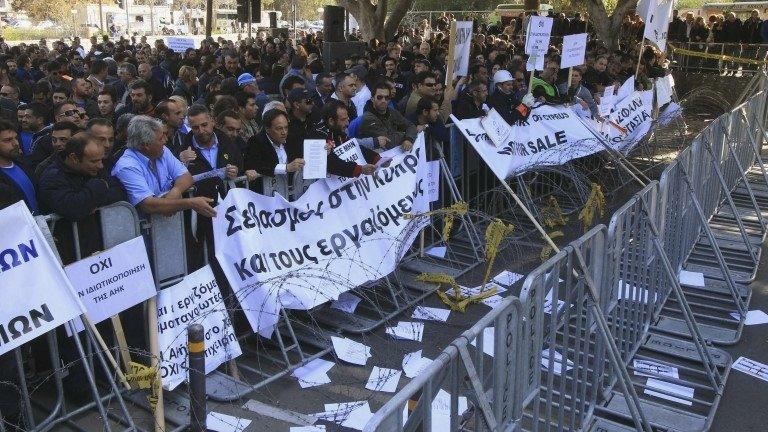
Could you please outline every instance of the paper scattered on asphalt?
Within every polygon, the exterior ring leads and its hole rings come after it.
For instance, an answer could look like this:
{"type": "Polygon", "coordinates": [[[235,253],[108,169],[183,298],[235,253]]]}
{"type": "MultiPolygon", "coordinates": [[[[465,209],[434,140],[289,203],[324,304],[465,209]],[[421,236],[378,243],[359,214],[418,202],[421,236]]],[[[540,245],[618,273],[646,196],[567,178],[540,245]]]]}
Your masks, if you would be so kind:
{"type": "Polygon", "coordinates": [[[633,365],[635,375],[640,376],[652,377],[660,376],[679,379],[679,371],[677,367],[671,366],[648,360],[634,360],[633,365]]]}
{"type": "Polygon", "coordinates": [[[734,369],[747,374],[764,381],[768,382],[768,365],[750,359],[742,356],[737,359],[732,365],[732,369],[734,369]]]}
{"type": "Polygon", "coordinates": [[[444,258],[447,252],[447,247],[445,246],[434,246],[425,250],[425,254],[433,256],[435,257],[444,258]]]}
{"type": "Polygon", "coordinates": [[[349,313],[353,313],[361,300],[360,298],[348,292],[344,292],[339,295],[339,298],[331,303],[331,308],[337,309],[349,313]]]}
{"type": "MultiPolygon", "coordinates": [[[[483,352],[488,355],[492,357],[494,356],[494,341],[495,327],[487,327],[483,329],[483,333],[481,337],[483,338],[483,352]]],[[[472,346],[477,346],[477,341],[475,338],[471,343],[472,346]]]]}
{"type": "Polygon", "coordinates": [[[208,412],[206,419],[206,425],[208,430],[219,432],[241,432],[249,426],[252,420],[244,419],[215,412],[208,412]]]}
{"type": "Polygon", "coordinates": [[[358,401],[354,402],[325,404],[325,411],[321,413],[313,414],[319,419],[339,424],[352,429],[361,430],[373,415],[369,407],[368,401],[358,401]]]}
{"type": "Polygon", "coordinates": [[[493,295],[491,296],[486,298],[480,301],[484,304],[492,308],[496,308],[496,307],[500,306],[504,299],[505,298],[498,295],[493,295]]]}
{"type": "MultiPolygon", "coordinates": [[[[623,281],[624,280],[618,280],[618,299],[620,300],[627,299],[625,300],[638,301],[644,303],[648,303],[649,293],[647,289],[643,288],[639,288],[632,285],[623,281]]],[[[658,297],[657,293],[654,293],[654,303],[658,297]]]]}
{"type": "MultiPolygon", "coordinates": [[[[768,314],[760,310],[752,310],[747,312],[744,324],[747,325],[758,325],[768,323],[768,314]]],[[[741,320],[741,314],[738,312],[732,312],[730,315],[737,320],[741,320]]]]}
{"type": "MultiPolygon", "coordinates": [[[[440,389],[432,402],[431,407],[432,432],[442,432],[450,430],[450,425],[451,413],[450,409],[451,405],[451,394],[442,389],[440,389]]],[[[460,416],[468,409],[467,398],[463,396],[458,396],[458,407],[457,415],[460,416]]]]}
{"type": "Polygon", "coordinates": [[[302,388],[312,387],[330,383],[331,381],[327,374],[330,369],[334,366],[333,362],[328,361],[318,358],[295,370],[291,375],[298,379],[299,383],[302,388]]]}
{"type": "MultiPolygon", "coordinates": [[[[552,310],[552,303],[554,295],[553,289],[550,289],[546,297],[544,302],[543,309],[546,314],[551,314],[552,310]]],[[[563,308],[565,304],[565,302],[557,298],[557,313],[559,314],[563,308]]]]}
{"type": "Polygon", "coordinates": [[[407,322],[399,321],[397,326],[385,328],[386,334],[398,339],[412,340],[421,342],[424,329],[424,323],[418,322],[407,322]]]}
{"type": "Polygon", "coordinates": [[[371,357],[371,350],[368,346],[350,339],[331,336],[335,353],[339,359],[353,364],[364,365],[367,363],[367,359],[371,357]]]}
{"type": "Polygon", "coordinates": [[[679,277],[679,283],[689,287],[704,288],[705,286],[704,276],[703,273],[697,272],[693,272],[685,270],[680,270],[679,277]]]}
{"type": "Polygon", "coordinates": [[[290,432],[326,432],[326,430],[325,425],[316,425],[312,426],[307,426],[291,427],[289,431],[290,432]]]}
{"type": "Polygon", "coordinates": [[[371,374],[366,384],[365,388],[371,390],[392,393],[396,392],[397,388],[402,372],[403,371],[374,366],[371,374]]]}
{"type": "Polygon", "coordinates": [[[644,389],[644,393],[649,395],[667,400],[689,406],[692,406],[692,401],[681,398],[693,398],[694,393],[694,389],[690,387],[679,385],[652,378],[648,378],[647,383],[646,383],[649,388],[644,389]],[[667,393],[658,392],[651,389],[661,390],[667,392],[667,393]]]}
{"type": "Polygon", "coordinates": [[[472,287],[460,286],[460,290],[462,295],[470,297],[475,296],[480,294],[491,290],[495,288],[497,294],[507,291],[508,290],[504,287],[494,282],[490,282],[485,285],[475,286],[477,287],[472,287]]]}
{"type": "Polygon", "coordinates": [[[440,321],[445,322],[448,318],[451,310],[445,309],[428,307],[424,306],[418,306],[413,310],[412,318],[416,319],[440,321]]]}
{"type": "MultiPolygon", "coordinates": [[[[541,365],[544,370],[549,370],[550,360],[550,352],[554,352],[553,367],[552,372],[558,376],[562,374],[563,356],[557,351],[553,351],[549,349],[542,350],[541,365]]],[[[572,370],[573,366],[573,362],[567,358],[565,359],[566,371],[572,370]]]]}
{"type": "Polygon", "coordinates": [[[405,355],[402,362],[402,367],[403,371],[408,378],[413,378],[417,376],[432,363],[432,360],[428,358],[422,357],[422,350],[419,350],[405,355]]]}
{"type": "Polygon", "coordinates": [[[493,281],[503,285],[510,286],[517,282],[517,281],[525,277],[523,275],[506,270],[493,277],[493,281]]]}

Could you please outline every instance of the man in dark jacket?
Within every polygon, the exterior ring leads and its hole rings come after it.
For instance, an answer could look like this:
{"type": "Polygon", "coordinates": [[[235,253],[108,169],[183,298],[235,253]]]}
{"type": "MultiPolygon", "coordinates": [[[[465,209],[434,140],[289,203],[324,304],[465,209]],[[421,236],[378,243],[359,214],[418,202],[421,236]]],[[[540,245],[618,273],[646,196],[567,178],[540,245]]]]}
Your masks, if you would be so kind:
{"type": "Polygon", "coordinates": [[[480,81],[472,81],[459,96],[453,111],[455,116],[460,119],[464,119],[484,117],[486,113],[484,106],[488,96],[488,92],[487,85],[480,81]]]}
{"type": "Polygon", "coordinates": [[[10,121],[0,120],[0,208],[6,207],[23,200],[32,214],[38,213],[38,202],[32,175],[25,167],[21,161],[21,148],[15,126],[10,121]]]}
{"type": "Polygon", "coordinates": [[[363,115],[358,133],[359,137],[387,137],[387,143],[384,149],[389,149],[399,145],[406,151],[410,151],[418,133],[417,128],[400,113],[389,106],[394,91],[385,83],[380,83],[375,86],[370,100],[363,115]]]}
{"type": "Polygon", "coordinates": [[[673,10],[672,19],[669,25],[668,36],[669,41],[674,42],[687,42],[688,38],[686,35],[686,25],[684,21],[679,17],[679,10],[673,10]]]}
{"type": "Polygon", "coordinates": [[[495,91],[487,100],[488,106],[496,110],[506,122],[512,125],[522,120],[526,119],[530,111],[531,102],[525,104],[515,96],[515,82],[513,77],[507,70],[503,69],[495,73],[493,79],[495,87],[495,91]]]}

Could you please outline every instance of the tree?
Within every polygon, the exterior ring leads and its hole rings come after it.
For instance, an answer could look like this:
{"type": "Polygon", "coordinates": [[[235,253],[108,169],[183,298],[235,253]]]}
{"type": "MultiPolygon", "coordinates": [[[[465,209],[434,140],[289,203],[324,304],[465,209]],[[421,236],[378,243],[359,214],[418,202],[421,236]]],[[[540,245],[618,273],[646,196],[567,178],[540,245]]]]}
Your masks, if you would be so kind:
{"type": "Polygon", "coordinates": [[[594,28],[598,39],[604,41],[608,48],[612,50],[618,47],[619,37],[622,21],[625,15],[636,7],[637,0],[586,0],[586,8],[589,13],[590,23],[594,28]]]}
{"type": "Polygon", "coordinates": [[[395,33],[400,23],[413,4],[414,0],[394,0],[391,5],[385,0],[338,0],[339,5],[345,8],[356,19],[359,24],[363,40],[366,41],[376,38],[380,40],[389,40],[395,33]]]}
{"type": "Polygon", "coordinates": [[[11,0],[11,5],[14,11],[18,11],[22,10],[26,12],[29,17],[36,21],[50,20],[59,23],[69,23],[72,19],[70,10],[77,4],[82,2],[78,0],[11,0]]]}

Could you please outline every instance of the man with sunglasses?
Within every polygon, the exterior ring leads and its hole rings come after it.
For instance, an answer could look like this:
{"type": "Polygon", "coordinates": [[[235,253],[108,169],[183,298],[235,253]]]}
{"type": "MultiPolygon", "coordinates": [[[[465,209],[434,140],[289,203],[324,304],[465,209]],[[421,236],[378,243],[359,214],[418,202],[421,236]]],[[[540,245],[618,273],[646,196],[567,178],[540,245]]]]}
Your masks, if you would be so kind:
{"type": "Polygon", "coordinates": [[[366,106],[358,132],[359,137],[385,137],[384,142],[378,140],[379,148],[384,149],[389,149],[399,145],[406,151],[410,151],[417,135],[417,128],[400,113],[389,106],[393,91],[387,83],[381,82],[376,85],[370,102],[366,106]]]}
{"type": "Polygon", "coordinates": [[[422,71],[415,75],[412,84],[412,91],[410,96],[404,98],[405,104],[401,101],[401,106],[399,106],[406,116],[410,116],[415,113],[418,102],[421,97],[426,96],[435,97],[436,76],[431,71],[422,71]]]}
{"type": "MultiPolygon", "coordinates": [[[[42,129],[36,134],[33,137],[32,149],[27,161],[29,166],[33,169],[44,160],[54,153],[52,142],[51,133],[53,129],[53,123],[42,129]]],[[[66,121],[74,123],[77,125],[81,122],[80,112],[74,102],[70,101],[66,101],[54,107],[54,120],[56,123],[66,121]]]]}

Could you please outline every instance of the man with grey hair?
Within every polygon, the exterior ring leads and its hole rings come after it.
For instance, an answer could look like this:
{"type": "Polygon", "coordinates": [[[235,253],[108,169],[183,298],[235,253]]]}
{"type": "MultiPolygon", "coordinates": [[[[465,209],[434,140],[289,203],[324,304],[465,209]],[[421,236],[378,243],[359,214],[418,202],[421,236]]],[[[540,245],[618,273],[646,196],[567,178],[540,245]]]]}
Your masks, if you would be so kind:
{"type": "Polygon", "coordinates": [[[215,217],[215,210],[211,207],[212,199],[204,197],[182,198],[182,194],[193,185],[192,177],[185,167],[165,146],[166,138],[164,125],[158,120],[148,116],[136,115],[130,122],[128,126],[126,149],[113,168],[112,175],[118,178],[126,190],[129,202],[145,214],[172,214],[176,212],[191,209],[207,217],[215,217]]]}

